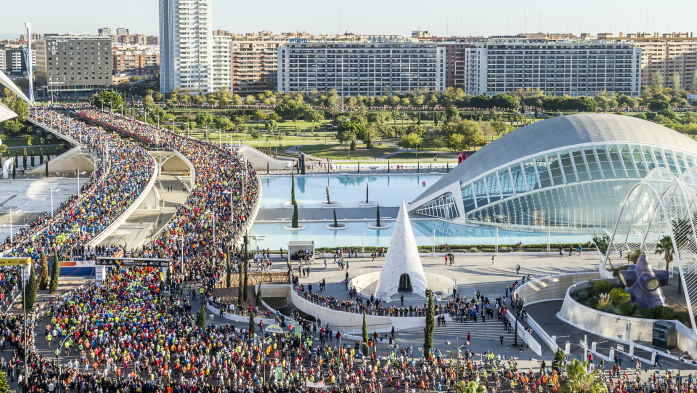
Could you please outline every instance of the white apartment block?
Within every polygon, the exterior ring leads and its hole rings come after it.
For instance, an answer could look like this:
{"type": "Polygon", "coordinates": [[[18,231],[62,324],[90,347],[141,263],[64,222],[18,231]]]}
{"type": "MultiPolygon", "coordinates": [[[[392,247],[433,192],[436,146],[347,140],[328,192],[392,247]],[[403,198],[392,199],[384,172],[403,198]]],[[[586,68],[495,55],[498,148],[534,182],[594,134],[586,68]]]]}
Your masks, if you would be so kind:
{"type": "Polygon", "coordinates": [[[445,57],[443,48],[438,48],[435,43],[413,42],[308,42],[304,40],[292,40],[287,44],[278,48],[278,90],[285,92],[318,90],[322,91],[334,89],[342,96],[373,96],[422,89],[437,91],[443,91],[445,87],[445,57]]]}
{"type": "Polygon", "coordinates": [[[227,89],[227,91],[231,91],[232,87],[232,65],[231,42],[231,36],[213,36],[213,70],[212,85],[213,91],[220,91],[222,87],[227,89]]]}
{"type": "Polygon", "coordinates": [[[466,49],[465,71],[466,69],[465,92],[472,95],[509,93],[519,89],[540,89],[551,95],[592,96],[602,90],[620,93],[631,96],[638,96],[641,91],[641,50],[628,43],[604,41],[524,40],[516,38],[514,39],[493,39],[466,49]]]}
{"type": "Polygon", "coordinates": [[[0,48],[0,71],[6,71],[7,69],[6,54],[6,50],[5,52],[4,48],[0,48]]]}
{"type": "Polygon", "coordinates": [[[160,50],[160,72],[161,92],[166,93],[178,86],[183,90],[209,93],[213,91],[213,46],[212,23],[212,0],[159,0],[160,50]]]}
{"type": "Polygon", "coordinates": [[[642,74],[642,85],[651,86],[655,83],[656,72],[660,72],[664,79],[664,87],[689,89],[693,74],[697,69],[697,39],[686,33],[669,33],[663,34],[659,37],[659,33],[649,34],[645,33],[629,34],[624,39],[621,32],[618,40],[625,40],[643,51],[641,64],[642,74]],[[680,75],[681,86],[674,86],[674,74],[680,75]]]}

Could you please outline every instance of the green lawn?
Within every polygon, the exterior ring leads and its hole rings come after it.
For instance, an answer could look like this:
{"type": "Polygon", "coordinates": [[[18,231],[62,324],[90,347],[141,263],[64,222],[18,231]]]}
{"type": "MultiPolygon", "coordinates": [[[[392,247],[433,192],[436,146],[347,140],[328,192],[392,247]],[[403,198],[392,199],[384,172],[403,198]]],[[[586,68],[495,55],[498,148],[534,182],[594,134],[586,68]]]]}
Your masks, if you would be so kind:
{"type": "Polygon", "coordinates": [[[374,146],[370,149],[365,148],[365,145],[359,145],[355,151],[348,150],[348,156],[346,146],[342,147],[336,145],[310,145],[301,147],[300,151],[319,157],[340,160],[364,160],[379,157],[383,155],[397,151],[397,147],[384,145],[380,146],[374,146]]]}
{"type": "Polygon", "coordinates": [[[449,152],[439,152],[441,153],[434,152],[423,151],[419,152],[406,152],[400,153],[390,156],[390,160],[395,159],[416,159],[428,161],[428,160],[433,161],[433,157],[437,156],[439,160],[448,159],[457,159],[457,153],[449,152]]]}

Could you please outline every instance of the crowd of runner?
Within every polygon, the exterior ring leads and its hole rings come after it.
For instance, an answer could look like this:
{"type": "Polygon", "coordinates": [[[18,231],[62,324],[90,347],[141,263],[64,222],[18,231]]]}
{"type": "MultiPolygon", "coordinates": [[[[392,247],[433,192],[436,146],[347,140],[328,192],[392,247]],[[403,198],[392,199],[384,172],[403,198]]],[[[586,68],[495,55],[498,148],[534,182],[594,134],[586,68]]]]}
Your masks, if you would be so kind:
{"type": "Polygon", "coordinates": [[[62,202],[55,212],[46,214],[30,225],[5,240],[4,249],[11,249],[10,256],[30,256],[37,262],[42,252],[48,255],[57,253],[62,260],[70,259],[72,249],[83,246],[92,238],[106,228],[128,208],[139,195],[153,175],[155,163],[142,146],[109,134],[103,130],[67,116],[64,111],[33,109],[29,112],[31,118],[59,130],[82,144],[83,148],[91,152],[97,160],[97,166],[79,193],[62,202]]]}
{"type": "MultiPolygon", "coordinates": [[[[452,391],[458,381],[476,381],[489,391],[556,392],[560,385],[560,372],[543,363],[538,371],[521,372],[515,359],[500,359],[489,352],[479,360],[471,350],[453,358],[436,350],[429,354],[414,353],[413,348],[378,349],[375,338],[364,348],[357,343],[348,346],[339,333],[335,336],[319,322],[302,321],[285,326],[282,334],[264,334],[258,326],[253,332],[250,325],[208,324],[204,329],[196,325],[186,287],[191,282],[202,284],[203,300],[222,276],[222,261],[229,250],[225,245],[234,244],[243,236],[258,196],[259,188],[255,171],[233,153],[212,144],[191,139],[135,121],[88,109],[80,109],[78,113],[107,125],[137,134],[162,146],[177,150],[193,164],[197,179],[186,202],[180,206],[163,231],[135,254],[147,257],[171,258],[174,262],[174,271],[168,279],[159,269],[140,267],[112,269],[101,286],[85,286],[47,304],[48,316],[30,324],[26,347],[21,317],[7,314],[0,318],[0,347],[11,352],[10,361],[2,360],[0,367],[32,392],[210,392],[289,392],[313,390],[317,392],[452,391]],[[29,379],[24,381],[21,365],[25,348],[30,348],[28,355],[29,379]]],[[[16,244],[15,255],[30,255],[53,248],[82,252],[74,241],[55,241],[71,224],[91,229],[88,223],[111,210],[80,204],[83,198],[66,204],[61,211],[70,212],[34,228],[34,233],[16,244]]],[[[476,320],[478,315],[505,317],[507,311],[502,298],[492,299],[479,295],[470,300],[458,297],[438,306],[440,311],[461,320],[476,320]]],[[[648,378],[626,372],[614,377],[605,375],[607,385],[613,392],[638,391],[676,391],[674,375],[652,375],[648,378]]],[[[12,291],[17,281],[16,271],[0,275],[0,293],[4,295],[12,291]]],[[[99,189],[107,170],[103,169],[89,184],[89,190],[102,190],[104,199],[121,184],[99,189]]],[[[681,380],[685,393],[694,390],[692,377],[681,380]]],[[[299,287],[305,296],[330,304],[332,300],[321,298],[299,287]]],[[[64,117],[61,113],[39,115],[43,121],[64,117]]],[[[112,247],[94,252],[115,251],[112,247]]]]}

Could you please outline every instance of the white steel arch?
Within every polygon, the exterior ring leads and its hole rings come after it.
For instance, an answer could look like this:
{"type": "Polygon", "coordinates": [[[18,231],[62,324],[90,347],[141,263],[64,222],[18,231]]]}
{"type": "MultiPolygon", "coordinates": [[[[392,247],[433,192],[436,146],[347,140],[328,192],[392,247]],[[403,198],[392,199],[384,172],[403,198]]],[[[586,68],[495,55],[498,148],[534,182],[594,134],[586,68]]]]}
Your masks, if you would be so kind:
{"type": "MultiPolygon", "coordinates": [[[[652,254],[656,249],[656,244],[665,236],[670,237],[673,247],[673,257],[678,267],[691,321],[693,321],[697,310],[697,247],[697,202],[696,189],[697,171],[693,167],[678,178],[668,168],[656,168],[630,190],[621,207],[603,263],[602,270],[613,253],[621,251],[628,252],[638,250],[652,254]]],[[[697,334],[697,326],[692,322],[693,329],[697,334]]]]}

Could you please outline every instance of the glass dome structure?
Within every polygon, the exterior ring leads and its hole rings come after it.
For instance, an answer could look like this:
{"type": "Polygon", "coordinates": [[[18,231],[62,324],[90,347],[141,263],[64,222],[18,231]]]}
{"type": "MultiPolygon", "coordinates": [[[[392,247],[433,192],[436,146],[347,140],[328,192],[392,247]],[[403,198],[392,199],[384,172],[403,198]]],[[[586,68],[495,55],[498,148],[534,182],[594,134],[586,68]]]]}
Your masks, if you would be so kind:
{"type": "Polygon", "coordinates": [[[473,154],[413,201],[409,206],[410,212],[463,224],[468,223],[527,229],[562,231],[594,231],[613,227],[621,206],[630,190],[654,168],[665,168],[678,177],[691,168],[697,166],[697,141],[658,124],[628,116],[613,114],[579,114],[552,118],[527,126],[505,135],[473,154]]]}

